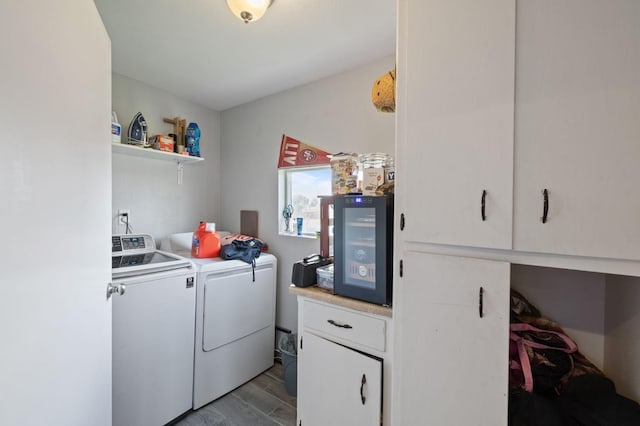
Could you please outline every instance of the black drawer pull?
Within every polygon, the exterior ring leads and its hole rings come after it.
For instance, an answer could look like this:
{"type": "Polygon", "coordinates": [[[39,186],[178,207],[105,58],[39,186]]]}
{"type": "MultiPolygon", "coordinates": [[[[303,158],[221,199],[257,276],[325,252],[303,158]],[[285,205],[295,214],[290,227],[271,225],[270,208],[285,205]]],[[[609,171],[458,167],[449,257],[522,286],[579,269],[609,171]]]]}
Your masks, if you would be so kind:
{"type": "Polygon", "coordinates": [[[549,200],[548,191],[546,188],[542,191],[544,200],[543,211],[543,215],[541,218],[542,223],[545,224],[547,221],[548,212],[549,208],[549,200]]]}
{"type": "Polygon", "coordinates": [[[354,328],[351,325],[347,324],[341,324],[336,322],[336,321],[330,319],[326,321],[334,326],[341,328],[350,329],[354,328]]]}
{"type": "Polygon", "coordinates": [[[485,190],[482,191],[481,204],[481,217],[482,221],[486,221],[485,206],[485,202],[487,191],[485,190]]]}
{"type": "Polygon", "coordinates": [[[484,290],[482,286],[481,286],[479,290],[479,317],[482,318],[483,318],[484,314],[484,299],[483,301],[484,295],[484,290]]]}
{"type": "Polygon", "coordinates": [[[366,377],[364,373],[362,376],[360,389],[360,393],[362,404],[365,405],[366,399],[365,395],[364,397],[364,392],[363,390],[366,383],[366,377]]]}

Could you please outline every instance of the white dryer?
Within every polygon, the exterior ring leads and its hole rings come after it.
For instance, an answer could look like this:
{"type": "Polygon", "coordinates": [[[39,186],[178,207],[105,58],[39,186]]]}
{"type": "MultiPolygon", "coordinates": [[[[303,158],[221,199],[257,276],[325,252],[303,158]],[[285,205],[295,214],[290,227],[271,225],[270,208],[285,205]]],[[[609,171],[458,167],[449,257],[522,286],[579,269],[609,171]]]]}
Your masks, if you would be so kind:
{"type": "Polygon", "coordinates": [[[198,259],[190,257],[192,233],[173,234],[162,242],[161,249],[189,258],[196,266],[196,304],[193,408],[197,409],[238,387],[273,366],[274,352],[277,260],[272,254],[262,253],[256,261],[255,280],[251,265],[239,260],[223,260],[219,258],[198,259]]]}

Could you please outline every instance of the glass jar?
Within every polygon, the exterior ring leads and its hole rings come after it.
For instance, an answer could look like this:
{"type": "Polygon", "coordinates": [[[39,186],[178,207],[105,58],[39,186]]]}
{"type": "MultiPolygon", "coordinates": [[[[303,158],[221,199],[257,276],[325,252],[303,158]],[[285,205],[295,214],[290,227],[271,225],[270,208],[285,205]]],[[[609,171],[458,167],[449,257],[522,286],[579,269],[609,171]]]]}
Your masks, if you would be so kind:
{"type": "MultiPolygon", "coordinates": [[[[363,195],[378,195],[376,190],[387,181],[387,177],[390,165],[393,168],[393,161],[391,156],[385,153],[368,153],[360,156],[360,161],[363,169],[362,178],[362,191],[363,195]]],[[[394,176],[393,172],[390,176],[394,176]]]]}
{"type": "Polygon", "coordinates": [[[332,156],[330,161],[332,173],[332,193],[338,195],[358,192],[358,180],[357,178],[359,166],[358,161],[358,155],[355,153],[340,153],[332,156]]]}
{"type": "Polygon", "coordinates": [[[363,168],[384,168],[388,162],[391,158],[391,156],[385,153],[369,153],[360,155],[360,161],[363,168]]]}
{"type": "Polygon", "coordinates": [[[394,158],[390,156],[389,156],[388,160],[385,167],[384,166],[385,172],[385,183],[389,184],[394,183],[395,179],[395,165],[394,158]]]}

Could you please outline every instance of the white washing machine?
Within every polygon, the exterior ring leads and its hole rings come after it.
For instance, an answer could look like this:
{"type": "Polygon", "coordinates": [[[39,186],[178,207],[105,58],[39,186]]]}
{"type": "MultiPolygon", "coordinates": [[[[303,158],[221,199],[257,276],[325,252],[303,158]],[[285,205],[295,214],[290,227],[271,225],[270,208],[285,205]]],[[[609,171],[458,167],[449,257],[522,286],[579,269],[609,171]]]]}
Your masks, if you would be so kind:
{"type": "Polygon", "coordinates": [[[192,233],[173,234],[162,242],[162,249],[191,259],[196,267],[196,303],[193,408],[197,409],[227,393],[272,367],[274,362],[275,321],[277,260],[272,254],[263,253],[256,259],[255,280],[251,265],[239,260],[223,260],[219,258],[190,258],[192,233]]]}
{"type": "Polygon", "coordinates": [[[195,298],[195,267],[189,260],[174,254],[158,251],[152,237],[148,235],[117,235],[112,237],[112,358],[112,370],[113,426],[161,426],[190,410],[192,406],[195,298]]]}

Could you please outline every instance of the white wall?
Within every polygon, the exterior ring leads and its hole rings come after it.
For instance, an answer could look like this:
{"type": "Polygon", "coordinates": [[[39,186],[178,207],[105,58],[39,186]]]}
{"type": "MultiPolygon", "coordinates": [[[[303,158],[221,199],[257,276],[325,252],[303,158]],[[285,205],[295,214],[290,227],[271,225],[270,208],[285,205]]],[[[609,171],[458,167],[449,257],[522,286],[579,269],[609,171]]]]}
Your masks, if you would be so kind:
{"type": "Polygon", "coordinates": [[[613,380],[619,393],[635,400],[640,399],[640,369],[636,368],[640,353],[640,278],[571,270],[519,265],[512,265],[512,287],[519,291],[547,317],[559,323],[566,333],[576,341],[581,352],[613,380]]]}
{"type": "Polygon", "coordinates": [[[618,393],[635,400],[640,400],[640,368],[638,368],[638,360],[640,360],[640,277],[608,276],[606,291],[606,320],[605,373],[614,380],[618,393]]]}
{"type": "Polygon", "coordinates": [[[149,128],[149,135],[173,133],[173,125],[163,122],[163,118],[179,117],[197,123],[201,129],[200,150],[204,161],[193,165],[184,165],[182,186],[177,183],[177,167],[174,163],[113,153],[113,186],[112,223],[113,233],[124,233],[124,225],[117,225],[117,210],[123,208],[131,210],[130,221],[134,232],[151,234],[159,245],[162,237],[172,233],[194,231],[200,221],[216,222],[220,215],[220,113],[190,102],[136,80],[113,73],[113,108],[116,112],[125,138],[129,124],[137,112],[142,112],[149,128]]]}
{"type": "Polygon", "coordinates": [[[221,166],[222,199],[220,229],[239,231],[240,210],[259,210],[259,236],[269,244],[270,251],[278,257],[277,325],[293,330],[297,330],[297,307],[295,297],[287,292],[290,283],[292,264],[306,255],[320,251],[318,240],[277,235],[280,208],[277,204],[277,164],[282,133],[330,152],[351,151],[359,153],[374,152],[394,153],[395,141],[395,114],[377,112],[371,102],[371,91],[374,80],[395,67],[395,57],[391,56],[359,68],[222,112],[221,120],[222,136],[221,156],[224,160],[221,166]]]}
{"type": "Polygon", "coordinates": [[[512,265],[512,272],[511,285],[539,309],[542,315],[558,323],[563,329],[577,344],[580,351],[599,368],[603,368],[605,355],[605,292],[606,275],[597,273],[572,270],[520,265],[512,265]]]}
{"type": "Polygon", "coordinates": [[[3,164],[0,170],[0,217],[3,223],[0,255],[0,425],[111,426],[111,303],[105,299],[107,284],[111,279],[109,239],[109,211],[111,199],[111,165],[109,125],[111,80],[111,43],[93,2],[80,0],[29,0],[16,2],[0,1],[0,55],[3,59],[0,75],[0,140],[3,164]]]}

